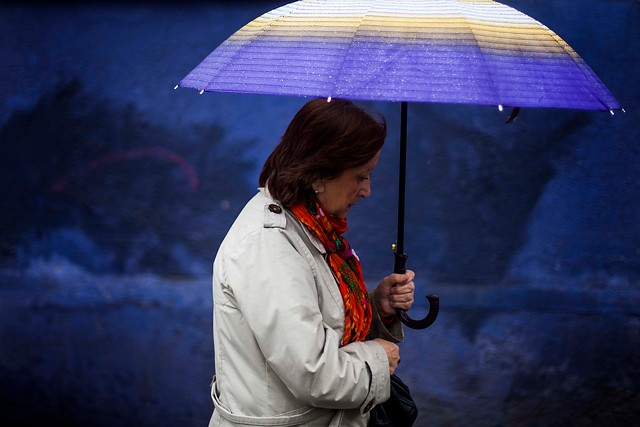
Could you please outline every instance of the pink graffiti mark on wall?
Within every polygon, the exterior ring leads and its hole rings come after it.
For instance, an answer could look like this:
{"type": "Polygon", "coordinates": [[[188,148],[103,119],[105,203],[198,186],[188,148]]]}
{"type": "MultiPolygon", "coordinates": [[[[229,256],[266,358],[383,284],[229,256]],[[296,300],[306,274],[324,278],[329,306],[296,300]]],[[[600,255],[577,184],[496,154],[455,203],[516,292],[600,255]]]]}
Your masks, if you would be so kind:
{"type": "MultiPolygon", "coordinates": [[[[185,158],[173,151],[159,147],[147,147],[145,148],[138,148],[122,151],[112,153],[88,163],[82,174],[94,172],[106,166],[123,161],[148,157],[163,159],[178,165],[185,174],[188,180],[190,189],[194,191],[198,189],[199,185],[199,180],[196,171],[185,158]]],[[[51,191],[55,193],[65,189],[72,177],[70,173],[56,180],[51,187],[51,191]]]]}

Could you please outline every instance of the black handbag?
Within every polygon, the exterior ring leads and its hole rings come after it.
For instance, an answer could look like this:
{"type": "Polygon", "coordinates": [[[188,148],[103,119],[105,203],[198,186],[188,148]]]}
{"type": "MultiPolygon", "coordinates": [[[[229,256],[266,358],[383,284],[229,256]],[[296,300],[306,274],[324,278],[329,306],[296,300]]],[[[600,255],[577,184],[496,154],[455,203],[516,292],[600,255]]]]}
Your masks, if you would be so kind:
{"type": "Polygon", "coordinates": [[[371,411],[371,416],[367,427],[412,427],[417,417],[418,412],[417,407],[410,393],[409,387],[394,373],[391,377],[391,382],[390,397],[387,401],[376,406],[371,411]]]}

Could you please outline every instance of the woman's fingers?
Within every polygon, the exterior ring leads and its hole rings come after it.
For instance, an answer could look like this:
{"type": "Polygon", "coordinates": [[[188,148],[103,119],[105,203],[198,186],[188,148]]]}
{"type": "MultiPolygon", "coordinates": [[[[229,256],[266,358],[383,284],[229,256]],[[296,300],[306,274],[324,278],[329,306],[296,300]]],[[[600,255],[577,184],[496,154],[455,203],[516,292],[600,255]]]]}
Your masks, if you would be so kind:
{"type": "Polygon", "coordinates": [[[374,340],[383,347],[387,355],[389,366],[390,374],[393,374],[400,360],[399,347],[395,344],[380,338],[375,338],[374,340]]]}
{"type": "Polygon", "coordinates": [[[414,285],[413,281],[402,285],[398,285],[394,287],[390,290],[389,297],[389,302],[392,307],[396,309],[408,310],[412,306],[414,299],[415,284],[414,285]]]}

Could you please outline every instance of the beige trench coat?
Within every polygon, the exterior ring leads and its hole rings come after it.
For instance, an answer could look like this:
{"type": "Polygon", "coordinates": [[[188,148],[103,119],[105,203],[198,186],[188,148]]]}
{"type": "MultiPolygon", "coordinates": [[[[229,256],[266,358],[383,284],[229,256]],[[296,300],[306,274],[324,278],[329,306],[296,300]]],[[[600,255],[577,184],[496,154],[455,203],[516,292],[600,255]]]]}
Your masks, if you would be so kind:
{"type": "MultiPolygon", "coordinates": [[[[216,375],[212,385],[212,396],[215,407],[209,426],[267,425],[276,426],[366,426],[371,408],[389,398],[389,372],[387,356],[382,346],[372,341],[356,342],[340,347],[344,324],[344,304],[334,277],[324,258],[325,251],[321,243],[304,228],[291,213],[270,197],[264,188],[245,206],[222,243],[214,262],[213,286],[214,298],[214,342],[216,375]]],[[[370,335],[398,343],[403,338],[401,324],[395,323],[386,329],[375,310],[370,335]]]]}

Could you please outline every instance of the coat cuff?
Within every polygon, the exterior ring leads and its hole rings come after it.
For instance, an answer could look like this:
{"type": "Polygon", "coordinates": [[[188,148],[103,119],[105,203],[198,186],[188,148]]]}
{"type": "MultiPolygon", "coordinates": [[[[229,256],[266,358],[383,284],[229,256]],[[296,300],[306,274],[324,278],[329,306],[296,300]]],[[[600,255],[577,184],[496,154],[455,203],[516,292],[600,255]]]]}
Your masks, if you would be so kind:
{"type": "Polygon", "coordinates": [[[364,401],[360,407],[361,414],[365,415],[375,406],[388,400],[390,396],[390,386],[389,363],[385,350],[381,345],[373,341],[365,341],[363,344],[367,345],[368,350],[371,354],[371,357],[367,357],[367,364],[370,374],[371,381],[368,394],[364,401]]]}

